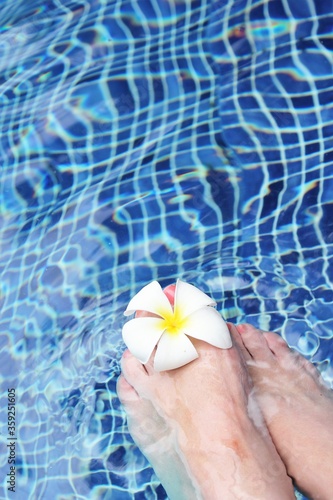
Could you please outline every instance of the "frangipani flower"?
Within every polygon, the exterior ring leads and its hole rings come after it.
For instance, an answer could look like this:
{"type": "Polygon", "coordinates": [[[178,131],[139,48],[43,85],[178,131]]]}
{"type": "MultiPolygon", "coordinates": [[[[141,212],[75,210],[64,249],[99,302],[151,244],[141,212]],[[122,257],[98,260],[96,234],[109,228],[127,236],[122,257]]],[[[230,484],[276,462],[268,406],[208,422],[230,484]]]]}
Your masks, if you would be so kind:
{"type": "Polygon", "coordinates": [[[153,316],[136,317],[125,324],[122,332],[124,341],[131,353],[143,363],[147,363],[156,345],[157,345],[154,361],[154,367],[155,371],[171,370],[182,366],[194,360],[199,356],[189,337],[202,340],[220,348],[230,348],[232,344],[228,328],[221,316],[213,307],[217,304],[208,296],[195,287],[178,279],[176,286],[173,308],[157,281],[153,281],[138,292],[129,303],[124,315],[128,316],[138,311],[145,311],[153,316]]]}

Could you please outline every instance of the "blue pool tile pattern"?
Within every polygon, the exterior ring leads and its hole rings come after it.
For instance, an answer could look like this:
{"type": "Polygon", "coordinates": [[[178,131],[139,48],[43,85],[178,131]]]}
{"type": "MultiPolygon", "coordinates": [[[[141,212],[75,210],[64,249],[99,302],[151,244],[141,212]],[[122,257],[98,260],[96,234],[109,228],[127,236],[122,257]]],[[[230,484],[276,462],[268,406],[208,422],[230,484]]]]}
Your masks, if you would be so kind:
{"type": "MultiPolygon", "coordinates": [[[[332,385],[333,223],[333,106],[332,37],[333,15],[332,0],[239,0],[203,1],[57,0],[42,1],[4,0],[0,6],[0,147],[1,169],[0,192],[0,311],[1,434],[5,437],[7,387],[17,388],[17,499],[81,498],[122,500],[161,499],[167,498],[152,469],[131,440],[115,389],[123,346],[121,338],[122,314],[130,298],[144,285],[156,278],[164,286],[182,277],[213,296],[225,318],[277,331],[290,345],[316,364],[328,383],[332,385]]],[[[2,479],[8,472],[6,442],[1,441],[0,467],[2,479]]],[[[11,498],[3,481],[0,497],[11,498]]]]}

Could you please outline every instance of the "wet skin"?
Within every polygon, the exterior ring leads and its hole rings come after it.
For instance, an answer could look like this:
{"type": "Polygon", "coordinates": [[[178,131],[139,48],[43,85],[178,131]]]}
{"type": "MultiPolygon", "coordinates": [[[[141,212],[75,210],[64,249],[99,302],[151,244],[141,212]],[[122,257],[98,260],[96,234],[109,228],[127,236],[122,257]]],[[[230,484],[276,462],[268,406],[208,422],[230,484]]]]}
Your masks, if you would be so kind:
{"type": "MultiPolygon", "coordinates": [[[[231,349],[219,349],[199,340],[193,341],[200,357],[186,366],[167,372],[154,372],[152,359],[144,366],[126,350],[122,360],[122,374],[118,382],[118,394],[127,412],[129,428],[134,440],[151,463],[165,488],[171,500],[202,498],[209,500],[230,499],[268,499],[277,500],[294,498],[292,483],[287,474],[286,469],[273,443],[258,405],[253,395],[253,386],[242,351],[245,347],[237,340],[231,349]]],[[[239,337],[239,333],[235,327],[230,325],[231,335],[239,337]]],[[[172,303],[174,290],[169,288],[166,293],[172,303]]]]}

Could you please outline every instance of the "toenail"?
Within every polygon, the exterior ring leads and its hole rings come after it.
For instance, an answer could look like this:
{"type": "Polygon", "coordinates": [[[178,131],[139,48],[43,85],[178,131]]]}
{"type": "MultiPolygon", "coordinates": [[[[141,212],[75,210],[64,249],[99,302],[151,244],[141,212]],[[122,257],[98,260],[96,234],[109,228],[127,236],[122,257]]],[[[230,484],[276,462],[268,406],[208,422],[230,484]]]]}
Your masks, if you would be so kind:
{"type": "Polygon", "coordinates": [[[246,324],[238,324],[234,326],[236,327],[238,332],[241,334],[246,332],[246,324]]]}
{"type": "Polygon", "coordinates": [[[163,289],[164,294],[166,295],[168,299],[172,306],[174,302],[175,291],[176,285],[174,284],[170,284],[172,285],[169,285],[163,289]]]}

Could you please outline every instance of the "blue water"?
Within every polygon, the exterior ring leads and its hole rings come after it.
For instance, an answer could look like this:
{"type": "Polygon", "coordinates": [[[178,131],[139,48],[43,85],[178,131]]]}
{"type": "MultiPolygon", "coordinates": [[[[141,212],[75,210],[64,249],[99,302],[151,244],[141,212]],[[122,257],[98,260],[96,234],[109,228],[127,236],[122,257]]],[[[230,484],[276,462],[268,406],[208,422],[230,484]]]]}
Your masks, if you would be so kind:
{"type": "Polygon", "coordinates": [[[165,499],[165,494],[151,468],[132,441],[115,390],[123,344],[121,339],[122,313],[131,296],[154,278],[164,286],[182,277],[213,296],[226,319],[246,322],[279,332],[290,345],[316,364],[327,381],[332,384],[333,311],[333,153],[332,0],[224,0],[220,1],[108,0],[2,0],[0,7],[0,211],[0,320],[1,428],[0,461],[2,497],[17,499],[106,499],[118,500],[165,499]],[[7,388],[16,388],[16,494],[9,492],[3,478],[8,472],[7,388]]]}

